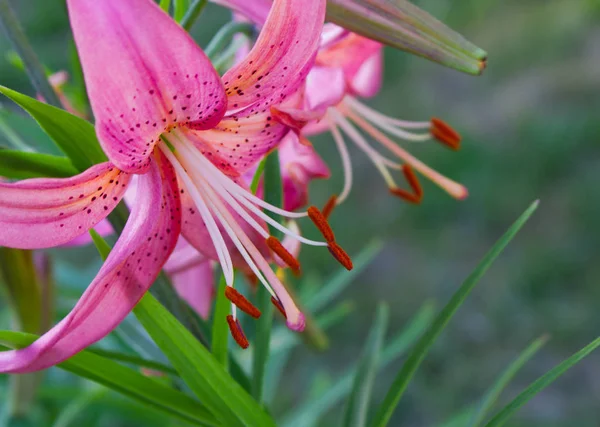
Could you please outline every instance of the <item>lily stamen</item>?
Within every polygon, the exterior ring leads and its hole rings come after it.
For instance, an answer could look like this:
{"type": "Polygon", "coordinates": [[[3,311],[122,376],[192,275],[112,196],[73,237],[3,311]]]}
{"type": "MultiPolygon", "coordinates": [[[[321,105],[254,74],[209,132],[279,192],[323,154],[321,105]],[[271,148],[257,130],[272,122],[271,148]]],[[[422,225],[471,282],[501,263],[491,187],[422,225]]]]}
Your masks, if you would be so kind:
{"type": "Polygon", "coordinates": [[[323,217],[327,220],[328,220],[336,205],[339,204],[338,200],[338,196],[334,195],[332,195],[324,206],[322,212],[323,217]]]}
{"type": "Polygon", "coordinates": [[[248,339],[246,337],[238,320],[233,317],[232,315],[228,315],[226,319],[229,326],[230,332],[232,336],[238,345],[243,349],[248,349],[249,345],[248,339]]]}
{"type": "Polygon", "coordinates": [[[403,172],[405,177],[413,192],[412,193],[403,189],[399,188],[391,188],[390,191],[393,194],[405,200],[415,204],[419,204],[422,200],[423,196],[423,191],[419,181],[417,177],[414,173],[411,167],[407,165],[403,165],[403,172]]]}
{"type": "Polygon", "coordinates": [[[338,147],[343,144],[343,140],[336,126],[340,127],[370,159],[378,169],[386,182],[392,193],[414,203],[419,202],[421,197],[416,192],[412,194],[399,189],[391,175],[390,170],[404,169],[402,165],[387,158],[375,150],[362,135],[350,122],[351,121],[363,131],[389,150],[405,164],[421,173],[457,199],[464,199],[468,194],[465,187],[440,174],[413,156],[381,132],[377,128],[408,141],[417,142],[424,142],[434,138],[452,149],[458,149],[460,145],[460,135],[444,122],[439,119],[435,118],[428,122],[408,122],[388,117],[362,104],[350,96],[346,96],[342,102],[335,107],[329,108],[328,113],[331,131],[338,147]],[[407,130],[427,130],[427,133],[417,133],[407,130]]]}
{"type": "Polygon", "coordinates": [[[300,268],[300,264],[298,260],[288,251],[278,239],[272,236],[270,236],[265,240],[269,248],[286,264],[295,272],[299,272],[300,268]]]}
{"type": "Polygon", "coordinates": [[[230,286],[226,286],[225,290],[225,294],[226,298],[230,300],[235,306],[247,314],[256,319],[260,318],[261,314],[260,310],[234,288],[230,286]]]}
{"type": "Polygon", "coordinates": [[[287,319],[287,315],[281,303],[275,297],[271,297],[271,301],[272,303],[278,310],[282,315],[283,317],[287,319]]]}
{"type": "Polygon", "coordinates": [[[325,240],[329,243],[335,241],[335,236],[333,232],[324,215],[314,206],[310,206],[307,211],[309,217],[322,234],[325,240]]]}
{"type": "Polygon", "coordinates": [[[347,253],[334,241],[329,244],[328,248],[330,252],[338,261],[341,265],[345,267],[349,271],[353,269],[353,264],[351,259],[347,253]]]}

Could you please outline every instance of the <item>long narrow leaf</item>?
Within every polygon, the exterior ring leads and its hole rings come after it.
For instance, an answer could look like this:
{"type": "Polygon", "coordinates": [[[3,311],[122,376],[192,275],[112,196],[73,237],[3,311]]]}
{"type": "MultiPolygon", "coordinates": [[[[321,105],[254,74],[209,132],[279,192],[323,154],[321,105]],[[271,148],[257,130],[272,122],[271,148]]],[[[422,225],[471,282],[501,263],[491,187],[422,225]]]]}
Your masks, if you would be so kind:
{"type": "Polygon", "coordinates": [[[118,362],[122,362],[136,366],[141,368],[145,368],[171,375],[177,375],[177,371],[170,367],[161,363],[124,353],[98,348],[90,347],[88,351],[99,356],[118,362]]]}
{"type": "Polygon", "coordinates": [[[389,309],[387,305],[380,304],[376,313],[376,317],[366,342],[361,360],[354,378],[353,388],[350,394],[347,406],[343,425],[350,427],[361,427],[366,425],[368,409],[369,405],[376,372],[376,367],[386,331],[389,318],[389,309]]]}
{"type": "MultiPolygon", "coordinates": [[[[321,415],[332,408],[344,398],[351,391],[353,378],[356,374],[356,367],[352,367],[345,372],[326,392],[314,400],[297,405],[292,412],[286,416],[280,425],[290,427],[303,427],[313,425],[321,415]]],[[[404,329],[391,339],[382,352],[380,360],[377,366],[378,374],[382,371],[414,344],[434,318],[434,306],[430,303],[425,303],[404,329]]]]}
{"type": "Polygon", "coordinates": [[[397,375],[373,421],[372,426],[382,427],[387,425],[396,407],[404,393],[410,381],[431,347],[442,331],[490,266],[522,227],[537,208],[538,200],[527,209],[497,242],[456,292],[448,303],[438,315],[431,327],[419,341],[397,375]]]}
{"type": "Polygon", "coordinates": [[[600,336],[585,347],[567,359],[545,374],[533,383],[522,392],[487,423],[485,427],[497,427],[501,426],[521,407],[525,404],[537,394],[548,386],[559,377],[593,351],[600,346],[600,336]]]}
{"type": "Polygon", "coordinates": [[[221,273],[217,293],[215,300],[215,308],[213,316],[211,351],[216,360],[225,367],[227,367],[228,344],[228,328],[226,320],[226,317],[229,312],[229,302],[225,295],[226,282],[224,277],[221,273]]]}
{"type": "Polygon", "coordinates": [[[49,105],[0,85],[0,92],[15,102],[31,115],[48,135],[69,158],[76,169],[81,172],[95,164],[105,162],[107,158],[100,146],[95,133],[94,127],[87,121],[58,108],[49,105]]]}
{"type": "MultiPolygon", "coordinates": [[[[60,368],[103,385],[145,404],[197,425],[217,425],[216,421],[213,415],[198,401],[182,393],[143,375],[129,368],[85,350],[58,365],[60,368]]],[[[21,348],[31,344],[37,337],[36,335],[7,331],[0,331],[0,343],[12,348],[21,348]]]]}
{"type": "Polygon", "coordinates": [[[13,150],[0,150],[0,176],[11,179],[23,179],[43,177],[69,177],[77,174],[78,172],[68,158],[46,154],[13,150]]]}
{"type": "Polygon", "coordinates": [[[472,427],[478,427],[484,419],[502,392],[507,386],[516,374],[541,348],[548,341],[548,336],[545,335],[532,342],[506,369],[499,377],[489,390],[485,393],[483,398],[476,411],[474,412],[470,423],[465,425],[472,427]]]}
{"type": "Polygon", "coordinates": [[[190,388],[219,420],[221,424],[232,426],[243,425],[274,426],[273,420],[263,410],[229,375],[222,366],[205,347],[200,344],[189,331],[150,294],[146,294],[134,309],[134,313],[140,322],[168,358],[181,377],[190,388]]]}

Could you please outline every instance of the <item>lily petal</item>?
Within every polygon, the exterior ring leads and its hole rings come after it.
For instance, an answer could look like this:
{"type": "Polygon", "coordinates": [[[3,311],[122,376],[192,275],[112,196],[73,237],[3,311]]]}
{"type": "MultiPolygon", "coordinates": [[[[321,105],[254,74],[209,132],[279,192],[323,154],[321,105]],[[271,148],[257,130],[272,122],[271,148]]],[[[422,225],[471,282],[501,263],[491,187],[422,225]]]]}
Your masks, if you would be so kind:
{"type": "Polygon", "coordinates": [[[61,245],[88,231],[108,215],[120,201],[124,194],[131,176],[121,171],[109,162],[97,165],[74,177],[61,179],[33,179],[10,183],[0,183],[0,246],[28,249],[44,248],[61,245]]]}
{"type": "Polygon", "coordinates": [[[381,89],[383,78],[383,54],[380,49],[364,62],[354,75],[349,84],[350,90],[357,96],[366,98],[375,96],[381,89]]]}
{"type": "Polygon", "coordinates": [[[96,121],[96,129],[103,148],[115,165],[128,172],[142,172],[148,169],[153,146],[168,126],[185,123],[197,129],[211,128],[219,122],[225,112],[226,104],[222,83],[210,61],[189,35],[151,0],[67,0],[70,19],[81,60],[89,96],[96,121]]]}
{"type": "Polygon", "coordinates": [[[208,318],[214,297],[215,292],[214,279],[214,272],[211,264],[207,259],[204,262],[171,275],[174,287],[182,299],[185,301],[204,319],[208,318]]]}
{"type": "Polygon", "coordinates": [[[275,0],[262,30],[255,45],[245,60],[232,68],[222,77],[228,99],[228,115],[235,113],[239,116],[239,110],[252,108],[256,111],[267,112],[272,104],[279,103],[298,89],[313,64],[319,44],[324,21],[326,0],[275,0]]]}
{"type": "Polygon", "coordinates": [[[152,162],[150,171],[139,179],[142,191],[138,192],[137,202],[133,207],[131,215],[123,232],[98,274],[67,317],[27,348],[0,353],[0,373],[24,373],[43,369],[61,362],[107,335],[124,319],[150,286],[175,246],[180,224],[178,212],[180,208],[179,199],[172,169],[165,160],[159,168],[158,162],[152,162]]]}
{"type": "Polygon", "coordinates": [[[311,145],[306,139],[300,140],[298,136],[293,133],[289,133],[282,142],[279,149],[284,200],[284,209],[290,211],[294,210],[305,205],[308,200],[308,187],[311,181],[318,178],[322,179],[330,177],[330,172],[328,167],[311,145]]]}

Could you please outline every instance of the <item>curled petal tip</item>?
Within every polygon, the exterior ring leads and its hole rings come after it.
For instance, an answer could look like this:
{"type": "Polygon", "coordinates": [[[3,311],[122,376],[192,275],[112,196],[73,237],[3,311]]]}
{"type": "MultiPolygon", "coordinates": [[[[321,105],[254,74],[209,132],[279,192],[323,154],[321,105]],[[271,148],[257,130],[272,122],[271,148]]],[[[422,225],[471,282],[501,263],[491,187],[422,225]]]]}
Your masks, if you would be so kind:
{"type": "Polygon", "coordinates": [[[292,321],[289,317],[286,323],[286,324],[289,329],[297,332],[301,332],[305,329],[306,323],[305,317],[304,314],[299,312],[295,319],[292,321]]]}

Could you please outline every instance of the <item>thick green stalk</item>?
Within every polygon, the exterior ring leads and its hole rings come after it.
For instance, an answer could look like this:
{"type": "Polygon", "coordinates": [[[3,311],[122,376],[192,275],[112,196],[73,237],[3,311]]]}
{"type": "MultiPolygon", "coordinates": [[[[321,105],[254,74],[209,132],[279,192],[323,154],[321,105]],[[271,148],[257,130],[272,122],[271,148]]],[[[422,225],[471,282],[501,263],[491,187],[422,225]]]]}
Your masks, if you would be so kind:
{"type": "Polygon", "coordinates": [[[26,71],[35,89],[44,99],[49,104],[61,108],[62,106],[60,100],[48,81],[43,67],[33,49],[29,43],[23,30],[14,12],[10,6],[8,0],[0,0],[0,24],[14,48],[22,60],[26,71]]]}

